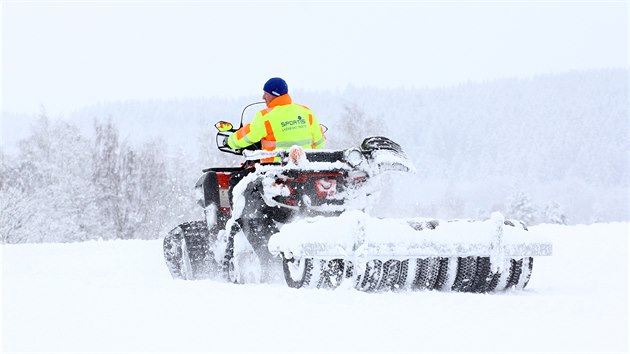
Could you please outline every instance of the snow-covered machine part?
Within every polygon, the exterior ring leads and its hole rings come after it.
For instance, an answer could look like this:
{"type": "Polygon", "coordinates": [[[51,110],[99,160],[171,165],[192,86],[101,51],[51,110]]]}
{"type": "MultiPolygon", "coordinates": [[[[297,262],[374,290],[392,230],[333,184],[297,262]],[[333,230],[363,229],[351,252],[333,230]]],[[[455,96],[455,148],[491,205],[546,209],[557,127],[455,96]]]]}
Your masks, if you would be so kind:
{"type": "Polygon", "coordinates": [[[468,292],[484,292],[526,287],[533,265],[533,257],[552,255],[552,243],[542,235],[537,235],[527,231],[520,223],[504,219],[500,213],[494,213],[488,221],[457,220],[445,221],[426,219],[382,219],[374,218],[360,211],[348,211],[336,218],[324,217],[308,218],[286,225],[270,238],[268,246],[271,253],[282,255],[288,285],[295,287],[316,287],[335,288],[345,282],[358,289],[367,291],[409,289],[432,289],[468,292]]]}
{"type": "Polygon", "coordinates": [[[259,283],[285,279],[288,286],[295,288],[324,288],[351,287],[363,291],[414,289],[447,290],[466,292],[485,292],[526,287],[533,268],[533,257],[551,255],[552,244],[540,236],[528,231],[521,223],[505,219],[501,214],[495,213],[486,221],[459,220],[443,221],[425,218],[376,218],[367,214],[370,196],[381,190],[379,174],[395,172],[414,172],[414,167],[399,145],[385,137],[366,138],[361,145],[343,150],[310,150],[295,146],[287,151],[235,150],[221,144],[234,129],[230,123],[218,122],[217,142],[220,151],[242,155],[245,161],[241,167],[218,167],[206,169],[195,185],[199,203],[204,213],[202,220],[183,223],[169,232],[164,239],[164,255],[169,272],[177,279],[221,279],[235,283],[259,283]]]}
{"type": "Polygon", "coordinates": [[[435,257],[457,257],[476,256],[503,257],[546,256],[551,255],[552,246],[549,241],[520,227],[515,227],[512,221],[505,221],[501,213],[493,213],[492,218],[486,221],[457,220],[445,221],[426,219],[407,219],[373,218],[360,210],[346,211],[337,217],[316,217],[303,219],[283,226],[280,231],[271,237],[268,247],[272,253],[291,253],[294,257],[307,258],[384,258],[435,257]]]}

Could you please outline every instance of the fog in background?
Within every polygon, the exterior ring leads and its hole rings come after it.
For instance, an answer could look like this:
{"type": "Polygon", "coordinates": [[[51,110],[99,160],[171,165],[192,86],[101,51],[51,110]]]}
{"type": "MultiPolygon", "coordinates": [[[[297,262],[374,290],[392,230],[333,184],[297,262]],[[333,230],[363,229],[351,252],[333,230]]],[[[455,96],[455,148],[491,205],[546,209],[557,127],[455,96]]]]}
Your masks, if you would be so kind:
{"type": "Polygon", "coordinates": [[[64,241],[97,238],[155,238],[185,219],[200,217],[190,190],[203,167],[238,164],[239,159],[216,151],[212,124],[220,119],[237,123],[244,105],[260,100],[262,84],[272,75],[286,78],[293,99],[312,108],[321,122],[329,126],[327,148],[357,146],[365,136],[384,135],[400,143],[417,168],[416,174],[385,177],[381,194],[375,201],[373,213],[383,216],[422,216],[442,218],[484,218],[496,210],[529,223],[585,223],[628,220],[628,13],[627,2],[520,2],[306,3],[15,2],[2,3],[2,108],[0,152],[0,230],[6,242],[64,241]]]}

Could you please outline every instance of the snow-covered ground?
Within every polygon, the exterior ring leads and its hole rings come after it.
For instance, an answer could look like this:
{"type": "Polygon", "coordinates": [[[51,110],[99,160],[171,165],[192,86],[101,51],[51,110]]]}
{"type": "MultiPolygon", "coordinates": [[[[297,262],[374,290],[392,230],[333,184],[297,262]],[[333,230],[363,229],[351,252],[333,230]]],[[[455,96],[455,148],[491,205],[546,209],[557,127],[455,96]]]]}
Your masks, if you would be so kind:
{"type": "Polygon", "coordinates": [[[281,284],[240,286],[210,281],[172,281],[162,258],[161,240],[11,245],[2,245],[2,352],[285,352],[628,352],[628,223],[569,226],[541,225],[531,229],[549,234],[554,243],[554,256],[536,259],[531,282],[526,290],[481,295],[437,292],[421,292],[368,294],[346,289],[332,291],[291,289],[281,284]]]}

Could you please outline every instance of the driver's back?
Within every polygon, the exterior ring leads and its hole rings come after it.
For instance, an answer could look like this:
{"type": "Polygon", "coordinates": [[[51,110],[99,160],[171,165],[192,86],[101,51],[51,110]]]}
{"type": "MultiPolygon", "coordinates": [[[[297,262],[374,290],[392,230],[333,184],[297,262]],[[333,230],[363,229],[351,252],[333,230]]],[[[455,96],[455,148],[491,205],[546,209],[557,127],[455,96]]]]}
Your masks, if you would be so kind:
{"type": "MultiPolygon", "coordinates": [[[[314,114],[308,107],[293,103],[290,95],[286,94],[276,98],[269,103],[269,107],[256,113],[256,115],[251,124],[247,124],[229,137],[228,144],[232,149],[241,149],[260,141],[263,149],[269,151],[280,149],[286,150],[295,145],[308,149],[316,149],[323,148],[326,140],[319,123],[314,114]]],[[[273,161],[273,158],[268,161],[263,162],[273,161]]]]}

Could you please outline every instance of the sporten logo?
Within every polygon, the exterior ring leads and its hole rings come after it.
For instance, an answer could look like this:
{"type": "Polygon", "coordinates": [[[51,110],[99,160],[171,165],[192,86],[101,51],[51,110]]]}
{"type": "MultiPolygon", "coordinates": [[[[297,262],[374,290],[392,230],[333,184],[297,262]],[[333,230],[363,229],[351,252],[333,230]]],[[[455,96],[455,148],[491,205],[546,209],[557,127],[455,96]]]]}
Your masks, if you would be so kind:
{"type": "Polygon", "coordinates": [[[298,125],[302,125],[306,124],[306,121],[300,116],[298,116],[298,118],[294,120],[289,121],[281,122],[281,127],[285,128],[283,127],[298,125]]]}

